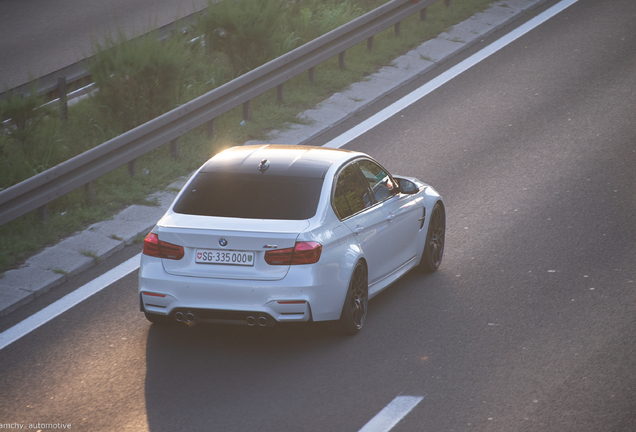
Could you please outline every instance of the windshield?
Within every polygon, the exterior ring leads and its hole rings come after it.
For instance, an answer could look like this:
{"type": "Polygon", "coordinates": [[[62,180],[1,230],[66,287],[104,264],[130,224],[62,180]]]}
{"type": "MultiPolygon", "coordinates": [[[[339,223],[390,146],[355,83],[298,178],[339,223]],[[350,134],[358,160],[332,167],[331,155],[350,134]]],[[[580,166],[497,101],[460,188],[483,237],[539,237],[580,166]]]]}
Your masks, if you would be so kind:
{"type": "Polygon", "coordinates": [[[323,179],[288,176],[273,176],[265,174],[244,174],[209,172],[200,172],[184,192],[174,207],[176,213],[195,215],[242,218],[261,219],[299,220],[308,219],[315,215],[322,187],[323,179]]]}

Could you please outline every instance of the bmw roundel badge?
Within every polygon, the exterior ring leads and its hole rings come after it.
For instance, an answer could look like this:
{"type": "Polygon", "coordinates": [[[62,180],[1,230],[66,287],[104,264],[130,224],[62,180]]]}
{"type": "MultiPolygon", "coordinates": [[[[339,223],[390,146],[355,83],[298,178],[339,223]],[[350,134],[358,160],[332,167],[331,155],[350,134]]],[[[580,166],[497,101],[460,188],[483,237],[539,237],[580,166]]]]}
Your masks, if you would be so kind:
{"type": "Polygon", "coordinates": [[[263,159],[260,163],[257,168],[261,173],[263,173],[270,167],[270,163],[267,159],[263,159]]]}
{"type": "Polygon", "coordinates": [[[226,239],[222,238],[219,241],[220,246],[224,247],[227,246],[228,242],[226,239]]]}

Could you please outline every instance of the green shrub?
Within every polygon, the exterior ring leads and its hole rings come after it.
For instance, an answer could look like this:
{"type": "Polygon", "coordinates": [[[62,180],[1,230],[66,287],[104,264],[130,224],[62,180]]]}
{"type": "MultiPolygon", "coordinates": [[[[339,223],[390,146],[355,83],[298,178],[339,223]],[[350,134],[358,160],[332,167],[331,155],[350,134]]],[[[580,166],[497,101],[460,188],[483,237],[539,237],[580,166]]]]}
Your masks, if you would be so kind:
{"type": "Polygon", "coordinates": [[[6,91],[6,98],[0,101],[0,167],[0,188],[5,188],[26,179],[59,163],[68,158],[68,154],[59,150],[54,144],[57,136],[59,121],[55,118],[47,117],[55,111],[52,107],[45,105],[45,98],[37,95],[37,83],[33,82],[27,95],[20,95],[14,92],[6,91]]]}
{"type": "Polygon", "coordinates": [[[33,133],[34,128],[45,116],[49,114],[52,110],[44,105],[45,99],[37,94],[37,81],[31,81],[29,92],[25,96],[14,91],[9,91],[5,88],[6,99],[0,101],[0,126],[3,132],[23,145],[26,145],[33,133]]]}
{"type": "Polygon", "coordinates": [[[277,54],[276,43],[282,15],[284,2],[280,0],[233,0],[218,2],[208,0],[208,10],[199,20],[197,24],[198,29],[205,37],[205,42],[210,53],[218,52],[226,54],[235,77],[255,68],[273,58],[277,54]]]}
{"type": "Polygon", "coordinates": [[[341,26],[365,13],[361,6],[350,0],[341,1],[303,0],[303,1],[290,5],[290,10],[287,16],[286,25],[288,33],[292,33],[304,43],[308,42],[324,34],[341,26]]]}
{"type": "Polygon", "coordinates": [[[186,81],[186,72],[189,62],[189,50],[184,48],[185,42],[183,38],[176,35],[163,42],[159,41],[158,34],[154,32],[132,41],[128,41],[121,30],[116,38],[108,37],[103,45],[95,43],[96,54],[89,63],[90,74],[99,90],[94,97],[106,115],[111,127],[115,127],[120,133],[140,125],[176,107],[179,100],[185,89],[186,81]]]}

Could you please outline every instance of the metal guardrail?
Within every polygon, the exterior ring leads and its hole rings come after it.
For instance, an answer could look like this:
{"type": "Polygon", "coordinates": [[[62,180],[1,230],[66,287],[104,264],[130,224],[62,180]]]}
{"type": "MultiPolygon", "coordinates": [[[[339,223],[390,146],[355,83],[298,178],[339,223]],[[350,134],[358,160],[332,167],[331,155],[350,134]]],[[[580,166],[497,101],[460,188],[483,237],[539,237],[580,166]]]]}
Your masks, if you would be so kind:
{"type": "Polygon", "coordinates": [[[248,104],[250,100],[308,70],[311,76],[314,67],[336,55],[340,55],[340,64],[344,65],[344,51],[365,40],[371,42],[374,35],[392,26],[399,32],[399,22],[418,11],[424,16],[426,8],[439,0],[392,0],[384,5],[209,92],[175,109],[79,155],[0,192],[0,225],[33,211],[123,165],[134,162],[140,156],[167,143],[200,126],[213,122],[215,118],[240,105],[248,104]]]}

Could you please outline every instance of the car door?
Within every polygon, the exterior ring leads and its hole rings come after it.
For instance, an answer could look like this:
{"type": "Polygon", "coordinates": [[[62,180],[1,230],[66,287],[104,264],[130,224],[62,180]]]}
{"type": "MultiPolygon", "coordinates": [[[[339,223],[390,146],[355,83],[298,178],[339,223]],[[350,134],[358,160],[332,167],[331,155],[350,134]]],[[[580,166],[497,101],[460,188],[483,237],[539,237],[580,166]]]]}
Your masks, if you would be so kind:
{"type": "Polygon", "coordinates": [[[381,233],[383,244],[383,248],[389,269],[389,274],[403,266],[415,257],[417,253],[417,236],[421,222],[419,218],[422,212],[421,205],[417,205],[417,198],[413,195],[401,194],[397,183],[383,167],[369,159],[361,159],[356,161],[356,165],[371,190],[375,204],[383,214],[388,224],[388,228],[381,233]]]}
{"type": "Polygon", "coordinates": [[[384,213],[376,204],[368,187],[364,182],[357,168],[351,163],[340,171],[337,178],[332,203],[337,215],[353,234],[354,239],[360,246],[368,263],[368,279],[370,284],[382,278],[390,269],[386,255],[386,248],[383,244],[386,240],[385,232],[388,228],[388,222],[384,213]]]}

